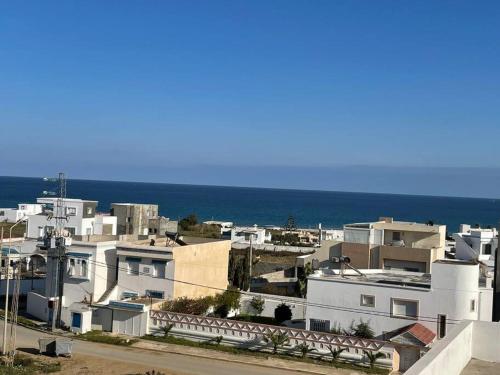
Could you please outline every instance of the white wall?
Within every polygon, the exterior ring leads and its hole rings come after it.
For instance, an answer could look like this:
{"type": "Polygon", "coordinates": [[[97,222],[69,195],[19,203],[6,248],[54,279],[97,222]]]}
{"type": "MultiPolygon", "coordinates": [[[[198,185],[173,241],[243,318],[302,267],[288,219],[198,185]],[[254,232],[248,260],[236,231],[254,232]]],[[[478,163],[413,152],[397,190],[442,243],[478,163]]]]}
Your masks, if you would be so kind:
{"type": "Polygon", "coordinates": [[[153,258],[146,258],[139,253],[135,256],[142,259],[139,265],[139,275],[127,273],[127,267],[128,267],[125,255],[119,255],[118,285],[119,289],[118,297],[121,298],[122,292],[137,292],[141,297],[145,295],[147,290],[160,291],[164,293],[164,298],[169,299],[173,298],[174,287],[174,283],[169,280],[174,279],[175,265],[175,260],[157,259],[167,261],[165,268],[165,278],[160,278],[151,276],[147,276],[152,272],[153,266],[152,262],[153,258]],[[150,273],[145,273],[147,268],[150,273]]]}
{"type": "Polygon", "coordinates": [[[448,336],[434,344],[431,350],[412,366],[405,374],[408,375],[458,375],[468,363],[472,354],[472,348],[471,343],[473,339],[473,322],[469,321],[465,321],[456,326],[448,336]]]}
{"type": "Polygon", "coordinates": [[[307,330],[310,328],[310,319],[329,320],[331,328],[335,321],[343,328],[348,328],[353,320],[357,323],[361,320],[368,321],[377,336],[411,324],[418,320],[400,318],[391,316],[391,298],[414,300],[419,301],[419,315],[421,319],[417,321],[437,334],[437,314],[445,314],[447,318],[447,332],[452,329],[456,320],[476,320],[480,318],[479,306],[484,303],[488,303],[492,296],[487,293],[480,294],[478,286],[478,266],[434,263],[431,289],[372,283],[346,279],[334,279],[310,277],[308,283],[307,303],[313,304],[308,306],[306,317],[307,330]],[[361,306],[361,294],[375,296],[375,307],[361,306]],[[476,310],[471,312],[470,307],[472,299],[476,300],[476,310]],[[327,305],[341,309],[332,309],[314,306],[314,304],[327,305]],[[384,314],[374,315],[375,312],[384,314]],[[486,300],[480,301],[480,297],[486,300]]]}
{"type": "Polygon", "coordinates": [[[473,358],[484,361],[500,363],[500,323],[496,322],[464,321],[456,326],[445,338],[434,344],[430,351],[410,368],[405,374],[408,375],[459,375],[469,362],[473,358]]]}

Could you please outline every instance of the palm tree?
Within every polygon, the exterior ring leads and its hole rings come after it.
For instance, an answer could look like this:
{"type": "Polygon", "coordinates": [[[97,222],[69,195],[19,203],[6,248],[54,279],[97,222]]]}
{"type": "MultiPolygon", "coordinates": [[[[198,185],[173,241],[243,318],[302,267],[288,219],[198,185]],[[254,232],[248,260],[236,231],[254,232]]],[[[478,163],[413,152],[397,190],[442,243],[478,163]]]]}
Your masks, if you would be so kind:
{"type": "Polygon", "coordinates": [[[172,329],[174,326],[174,324],[167,324],[167,325],[160,328],[162,332],[164,337],[167,337],[169,333],[172,329]]]}
{"type": "Polygon", "coordinates": [[[332,363],[336,363],[339,358],[341,353],[347,349],[345,348],[336,348],[331,346],[328,348],[331,354],[332,358],[332,363]]]}
{"type": "Polygon", "coordinates": [[[365,355],[368,359],[370,363],[370,368],[373,368],[377,359],[386,357],[384,353],[378,352],[367,351],[363,351],[365,355]]]}
{"type": "Polygon", "coordinates": [[[271,343],[273,347],[273,354],[277,353],[278,348],[284,345],[289,342],[289,338],[288,337],[285,333],[279,332],[272,332],[264,335],[264,341],[267,343],[271,343]]]}
{"type": "Polygon", "coordinates": [[[308,355],[307,354],[317,350],[315,348],[309,347],[309,345],[305,343],[301,343],[295,347],[295,349],[301,352],[301,357],[304,358],[308,355]]]}

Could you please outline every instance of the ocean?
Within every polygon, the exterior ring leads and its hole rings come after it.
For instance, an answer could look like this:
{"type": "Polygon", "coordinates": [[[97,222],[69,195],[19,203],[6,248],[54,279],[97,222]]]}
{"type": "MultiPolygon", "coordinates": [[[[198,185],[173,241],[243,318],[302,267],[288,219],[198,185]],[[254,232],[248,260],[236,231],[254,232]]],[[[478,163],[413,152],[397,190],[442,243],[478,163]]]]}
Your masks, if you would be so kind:
{"type": "MultiPolygon", "coordinates": [[[[217,220],[232,221],[238,225],[284,225],[292,214],[298,227],[315,228],[320,223],[325,227],[340,228],[347,223],[373,221],[382,216],[391,216],[398,220],[425,222],[431,220],[436,223],[447,224],[449,232],[456,231],[461,223],[497,226],[500,219],[500,199],[491,199],[362,193],[255,188],[127,182],[80,180],[72,179],[67,181],[67,198],[79,198],[99,201],[98,212],[108,212],[112,202],[131,202],[159,204],[161,214],[174,220],[195,213],[200,220],[217,220]]],[[[35,202],[44,190],[54,190],[55,186],[38,178],[0,177],[0,208],[15,207],[22,202],[35,202]]]]}

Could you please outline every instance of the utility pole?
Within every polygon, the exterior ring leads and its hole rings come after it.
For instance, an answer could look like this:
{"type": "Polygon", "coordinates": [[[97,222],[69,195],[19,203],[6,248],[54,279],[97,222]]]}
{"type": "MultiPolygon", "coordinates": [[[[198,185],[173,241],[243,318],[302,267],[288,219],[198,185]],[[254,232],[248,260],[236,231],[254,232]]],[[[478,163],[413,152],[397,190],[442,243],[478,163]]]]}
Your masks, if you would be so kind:
{"type": "MultiPolygon", "coordinates": [[[[57,297],[57,301],[54,301],[52,312],[52,330],[61,327],[61,319],[62,303],[64,283],[64,264],[66,259],[65,250],[65,237],[64,239],[65,224],[68,219],[65,210],[66,186],[65,174],[60,172],[57,179],[51,179],[45,178],[46,181],[58,181],[58,193],[52,193],[52,195],[58,195],[54,211],[54,215],[50,218],[55,219],[55,231],[51,235],[50,247],[48,251],[48,256],[51,260],[52,265],[55,266],[55,272],[52,272],[51,289],[51,295],[48,297],[57,297]]],[[[51,194],[49,191],[47,194],[51,194]]]]}
{"type": "Polygon", "coordinates": [[[2,354],[5,355],[7,354],[7,336],[8,320],[9,298],[9,284],[10,274],[9,270],[10,266],[10,255],[12,239],[12,231],[14,227],[26,220],[26,217],[23,217],[11,226],[9,230],[9,236],[8,247],[5,262],[5,277],[6,281],[5,298],[4,323],[3,341],[2,350],[2,354]]]}
{"type": "Polygon", "coordinates": [[[249,257],[249,280],[248,291],[250,291],[251,287],[252,275],[253,257],[253,243],[252,238],[253,240],[253,235],[254,234],[250,233],[249,240],[250,240],[249,257]]]}

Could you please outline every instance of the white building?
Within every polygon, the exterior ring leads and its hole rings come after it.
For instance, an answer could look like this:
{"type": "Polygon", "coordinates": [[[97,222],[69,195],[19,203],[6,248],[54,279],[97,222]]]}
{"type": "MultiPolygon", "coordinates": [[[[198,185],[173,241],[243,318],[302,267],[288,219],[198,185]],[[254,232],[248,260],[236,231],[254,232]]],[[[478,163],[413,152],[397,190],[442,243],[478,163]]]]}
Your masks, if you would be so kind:
{"type": "Polygon", "coordinates": [[[35,203],[37,204],[20,203],[17,208],[0,208],[0,221],[4,221],[13,223],[18,221],[24,217],[31,215],[35,215],[42,212],[43,208],[42,204],[35,203]]]}
{"type": "Polygon", "coordinates": [[[498,231],[494,228],[489,229],[479,228],[471,228],[471,225],[462,224],[460,227],[460,232],[452,235],[455,241],[456,257],[457,259],[468,260],[480,260],[492,267],[494,263],[495,252],[498,247],[498,231]]]}
{"type": "MultiPolygon", "coordinates": [[[[96,214],[97,201],[84,200],[80,199],[72,199],[66,198],[63,203],[66,219],[65,229],[69,235],[73,236],[94,235],[101,235],[103,234],[116,235],[116,217],[112,216],[96,214]]],[[[57,221],[54,219],[56,206],[58,198],[50,198],[38,198],[37,203],[43,205],[43,209],[40,213],[32,215],[28,215],[27,228],[27,238],[42,238],[48,232],[54,229],[57,221]]]]}
{"type": "Polygon", "coordinates": [[[250,227],[236,227],[232,228],[231,233],[231,242],[235,243],[246,244],[250,245],[250,241],[252,241],[252,244],[263,244],[271,241],[271,233],[267,231],[263,228],[260,228],[256,225],[250,227]]]}
{"type": "Polygon", "coordinates": [[[443,337],[450,328],[463,319],[491,321],[493,292],[490,278],[480,277],[480,266],[474,262],[440,260],[433,263],[432,275],[420,273],[379,269],[361,270],[361,275],[352,270],[345,271],[342,275],[340,270],[319,270],[308,278],[307,307],[307,329],[322,331],[330,331],[333,327],[349,328],[351,323],[368,322],[377,337],[388,338],[394,332],[413,323],[418,323],[437,334],[438,338],[443,337]]]}

